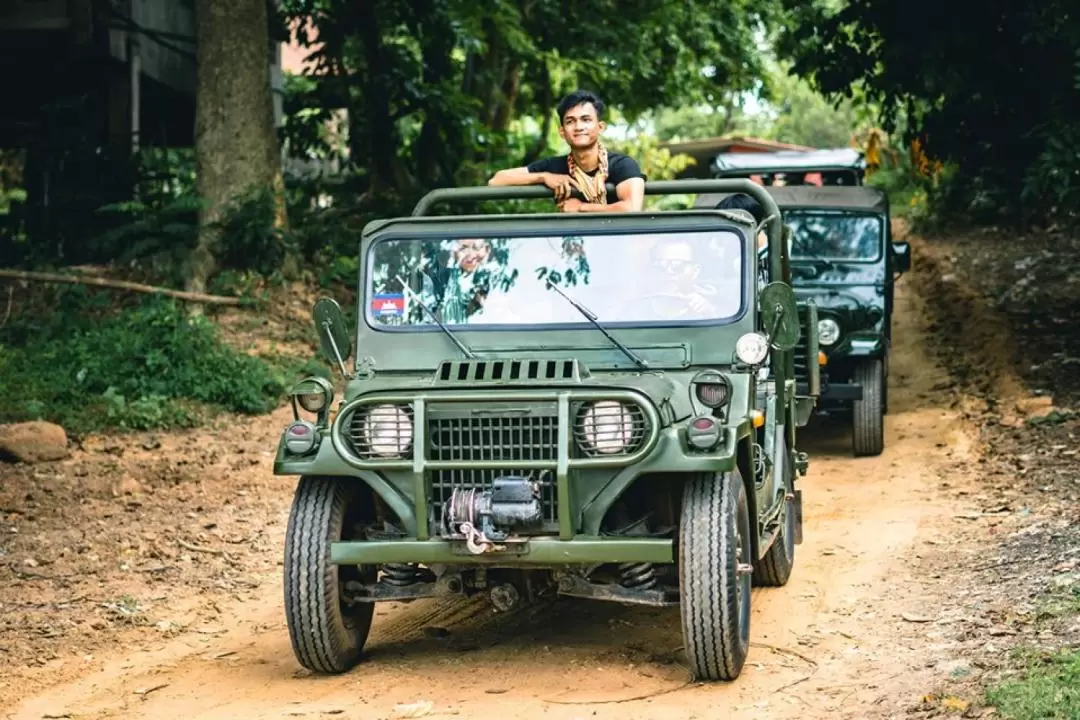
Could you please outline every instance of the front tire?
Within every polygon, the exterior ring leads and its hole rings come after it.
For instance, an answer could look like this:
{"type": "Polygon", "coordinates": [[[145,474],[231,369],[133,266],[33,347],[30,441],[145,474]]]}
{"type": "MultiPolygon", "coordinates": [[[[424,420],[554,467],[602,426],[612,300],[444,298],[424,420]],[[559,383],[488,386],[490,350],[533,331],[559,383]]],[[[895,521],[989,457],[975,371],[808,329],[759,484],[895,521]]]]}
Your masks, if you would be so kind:
{"type": "Polygon", "coordinates": [[[854,368],[854,380],[862,389],[862,400],[853,402],[853,451],[855,456],[871,456],[878,455],[883,451],[884,441],[884,431],[883,404],[885,383],[882,359],[875,358],[861,362],[854,368]]]}
{"type": "Polygon", "coordinates": [[[301,477],[295,493],[286,534],[284,566],[285,613],[294,655],[303,667],[315,673],[334,674],[346,672],[357,664],[371,628],[374,603],[345,604],[341,591],[343,576],[356,569],[330,564],[330,544],[345,537],[348,527],[345,521],[357,511],[354,482],[334,477],[301,477]]]}
{"type": "Polygon", "coordinates": [[[687,482],[684,494],[680,524],[678,556],[682,623],[685,648],[695,680],[735,680],[740,674],[748,653],[750,624],[750,574],[751,564],[750,523],[746,491],[741,475],[736,471],[716,476],[697,476],[687,482]]]}

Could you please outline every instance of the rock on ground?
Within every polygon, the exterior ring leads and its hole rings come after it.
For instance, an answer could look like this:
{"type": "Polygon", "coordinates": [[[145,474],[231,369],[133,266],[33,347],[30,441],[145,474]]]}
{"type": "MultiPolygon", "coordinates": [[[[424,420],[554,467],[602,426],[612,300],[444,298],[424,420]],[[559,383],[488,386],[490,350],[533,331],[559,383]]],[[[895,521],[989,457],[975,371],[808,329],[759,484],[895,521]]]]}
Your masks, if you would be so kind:
{"type": "Polygon", "coordinates": [[[0,461],[34,463],[61,460],[69,456],[66,432],[60,425],[42,421],[34,421],[4,425],[0,425],[0,461]]]}

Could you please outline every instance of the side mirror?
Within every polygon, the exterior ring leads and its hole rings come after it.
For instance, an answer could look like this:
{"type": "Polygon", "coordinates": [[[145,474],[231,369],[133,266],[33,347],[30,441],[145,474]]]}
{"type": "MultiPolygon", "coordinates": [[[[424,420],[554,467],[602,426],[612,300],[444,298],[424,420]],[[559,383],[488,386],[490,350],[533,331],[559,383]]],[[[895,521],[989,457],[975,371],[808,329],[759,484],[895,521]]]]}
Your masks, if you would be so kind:
{"type": "Polygon", "coordinates": [[[761,292],[759,297],[764,329],[772,348],[781,351],[791,351],[797,344],[801,336],[801,327],[796,297],[793,289],[785,283],[776,281],[766,286],[761,292]]]}
{"type": "Polygon", "coordinates": [[[911,266],[910,245],[906,242],[900,242],[898,243],[892,243],[892,251],[894,258],[894,271],[901,273],[909,272],[911,266]]]}
{"type": "Polygon", "coordinates": [[[317,300],[313,307],[313,318],[320,341],[320,347],[325,357],[331,362],[337,363],[343,375],[347,377],[347,373],[344,362],[352,355],[352,345],[344,314],[339,304],[332,298],[324,297],[317,300]]]}

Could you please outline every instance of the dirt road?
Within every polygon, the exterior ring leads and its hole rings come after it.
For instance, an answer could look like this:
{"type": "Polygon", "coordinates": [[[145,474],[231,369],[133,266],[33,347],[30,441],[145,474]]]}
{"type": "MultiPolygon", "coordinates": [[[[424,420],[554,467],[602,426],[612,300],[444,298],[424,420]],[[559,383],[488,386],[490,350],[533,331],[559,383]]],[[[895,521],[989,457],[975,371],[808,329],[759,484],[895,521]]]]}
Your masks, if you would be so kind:
{"type": "MultiPolygon", "coordinates": [[[[8,718],[137,718],[440,717],[557,718],[776,718],[899,717],[921,697],[921,674],[941,658],[927,613],[949,590],[948,579],[924,568],[922,554],[945,541],[962,509],[941,487],[961,487],[974,451],[956,415],[941,406],[938,391],[949,379],[925,357],[920,303],[902,280],[899,287],[886,450],[879,458],[852,459],[847,432],[824,425],[803,434],[813,462],[804,481],[805,543],[798,547],[796,569],[786,588],[753,590],[752,649],[742,677],[735,684],[689,685],[683,663],[678,612],[564,600],[507,615],[495,613],[484,600],[461,603],[420,602],[379,608],[366,663],[344,676],[320,679],[301,672],[293,659],[283,618],[278,562],[287,507],[283,494],[266,512],[277,519],[249,576],[260,588],[230,601],[226,592],[215,600],[213,621],[173,635],[145,633],[138,644],[116,649],[98,648],[90,674],[82,674],[74,657],[66,663],[65,682],[7,708],[8,718]]],[[[270,474],[268,457],[247,472],[270,474]]],[[[202,594],[191,602],[211,602],[202,594]]]]}

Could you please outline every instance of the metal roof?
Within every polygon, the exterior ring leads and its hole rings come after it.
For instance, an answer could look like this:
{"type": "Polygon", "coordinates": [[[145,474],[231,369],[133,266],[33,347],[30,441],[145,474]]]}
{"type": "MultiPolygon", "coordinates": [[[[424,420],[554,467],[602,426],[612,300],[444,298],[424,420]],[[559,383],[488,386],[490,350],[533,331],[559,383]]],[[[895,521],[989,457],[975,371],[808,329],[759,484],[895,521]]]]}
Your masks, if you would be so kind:
{"type": "MultiPolygon", "coordinates": [[[[814,208],[860,210],[875,212],[888,212],[889,208],[888,196],[881,189],[870,186],[830,186],[799,185],[795,186],[769,186],[764,188],[782,210],[789,208],[814,208]]],[[[698,195],[694,204],[695,208],[713,207],[731,193],[710,193],[698,195]]]]}
{"type": "Polygon", "coordinates": [[[741,172],[745,173],[806,172],[837,170],[861,171],[865,169],[866,163],[862,152],[851,148],[835,148],[807,151],[787,150],[772,152],[751,152],[721,153],[715,156],[711,168],[716,172],[726,174],[741,172]]]}

